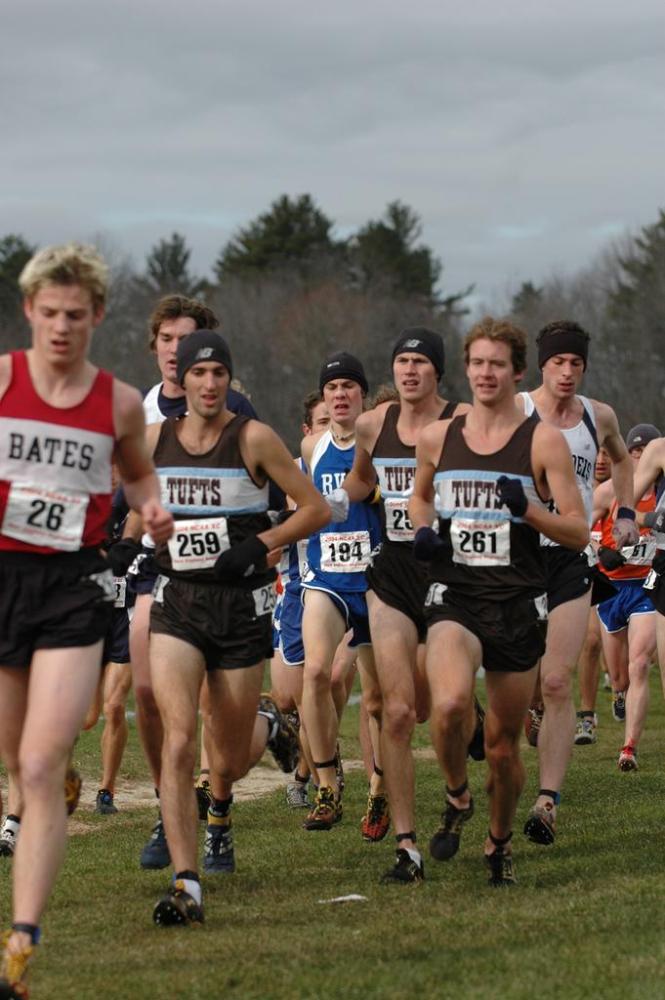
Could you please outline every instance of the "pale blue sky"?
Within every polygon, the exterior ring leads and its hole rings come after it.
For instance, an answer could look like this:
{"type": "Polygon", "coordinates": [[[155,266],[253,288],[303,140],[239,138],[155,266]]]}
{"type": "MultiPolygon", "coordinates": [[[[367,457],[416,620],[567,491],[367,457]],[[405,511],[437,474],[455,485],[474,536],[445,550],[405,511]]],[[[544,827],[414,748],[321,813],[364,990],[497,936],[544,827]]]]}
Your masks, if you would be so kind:
{"type": "Polygon", "coordinates": [[[443,259],[446,292],[476,282],[479,296],[487,301],[518,282],[582,266],[614,235],[653,221],[665,200],[665,6],[661,1],[563,0],[548,6],[534,2],[378,2],[314,4],[310,2],[123,0],[104,5],[74,0],[6,0],[0,13],[0,233],[18,231],[34,242],[53,242],[105,232],[139,264],[152,243],[176,229],[187,234],[197,272],[204,272],[234,228],[261,213],[278,194],[310,192],[344,234],[381,213],[388,201],[400,197],[424,218],[424,238],[443,259]]]}

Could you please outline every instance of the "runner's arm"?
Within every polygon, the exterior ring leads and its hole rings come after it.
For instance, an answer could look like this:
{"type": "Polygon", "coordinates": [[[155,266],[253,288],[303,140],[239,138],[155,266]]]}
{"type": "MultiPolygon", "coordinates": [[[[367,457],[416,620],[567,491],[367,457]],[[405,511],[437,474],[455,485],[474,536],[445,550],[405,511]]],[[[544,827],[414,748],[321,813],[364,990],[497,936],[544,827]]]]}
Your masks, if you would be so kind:
{"type": "Polygon", "coordinates": [[[413,490],[408,507],[408,514],[415,532],[424,527],[431,527],[435,517],[433,482],[448,424],[437,421],[427,426],[421,431],[416,447],[416,458],[417,464],[413,490]]]}
{"type": "Polygon", "coordinates": [[[644,495],[650,487],[654,486],[658,478],[665,470],[665,438],[659,438],[648,443],[641,455],[634,476],[634,502],[637,503],[644,495]]]}
{"type": "Polygon", "coordinates": [[[369,411],[358,418],[355,429],[355,450],[353,466],[343,481],[342,488],[348,493],[350,502],[361,502],[367,499],[375,489],[377,482],[377,475],[371,459],[371,455],[383,418],[383,414],[376,411],[369,411]]]}
{"type": "Polygon", "coordinates": [[[524,518],[526,522],[556,543],[572,550],[583,550],[589,542],[590,537],[586,514],[571,462],[570,450],[562,433],[557,429],[541,422],[537,425],[532,442],[532,465],[538,481],[543,474],[559,513],[552,513],[544,506],[529,501],[524,518]]]}

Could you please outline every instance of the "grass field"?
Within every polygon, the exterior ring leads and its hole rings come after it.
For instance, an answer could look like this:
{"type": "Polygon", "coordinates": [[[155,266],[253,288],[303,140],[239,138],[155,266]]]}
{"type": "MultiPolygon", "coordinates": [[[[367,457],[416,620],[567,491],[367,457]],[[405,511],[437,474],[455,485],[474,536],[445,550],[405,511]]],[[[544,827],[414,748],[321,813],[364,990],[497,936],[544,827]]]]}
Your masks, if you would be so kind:
{"type": "MultiPolygon", "coordinates": [[[[330,833],[306,833],[299,828],[303,815],[287,810],[281,792],[234,806],[237,874],[204,879],[206,925],[200,929],[158,929],[151,923],[152,906],[167,885],[168,873],[141,873],[137,856],[153,821],[155,811],[139,809],[104,818],[80,809],[64,868],[43,923],[44,943],[36,956],[31,981],[33,998],[257,998],[533,998],[659,998],[665,996],[665,811],[664,713],[656,675],[652,676],[652,708],[636,774],[620,774],[615,765],[623,727],[611,720],[609,695],[599,695],[600,741],[593,747],[576,748],[562,804],[556,846],[544,849],[527,843],[519,831],[537,784],[535,751],[524,747],[529,777],[514,839],[518,887],[499,891],[486,888],[481,852],[487,824],[483,764],[470,765],[478,811],[465,831],[459,856],[445,866],[425,859],[427,882],[417,887],[381,886],[379,876],[391,864],[393,844],[364,845],[358,827],[366,796],[361,772],[348,775],[344,822],[330,833]],[[320,900],[351,893],[367,896],[365,903],[321,904],[320,900]]],[[[442,786],[435,762],[421,759],[417,768],[418,827],[424,848],[441,810],[442,786]]],[[[83,736],[76,750],[85,778],[97,781],[99,729],[83,736]]],[[[357,708],[347,710],[343,742],[346,757],[357,757],[357,708]]],[[[123,774],[146,780],[133,727],[123,774]]],[[[10,863],[1,858],[0,895],[3,925],[9,920],[10,863]]],[[[420,727],[418,744],[428,746],[427,728],[420,727]]]]}

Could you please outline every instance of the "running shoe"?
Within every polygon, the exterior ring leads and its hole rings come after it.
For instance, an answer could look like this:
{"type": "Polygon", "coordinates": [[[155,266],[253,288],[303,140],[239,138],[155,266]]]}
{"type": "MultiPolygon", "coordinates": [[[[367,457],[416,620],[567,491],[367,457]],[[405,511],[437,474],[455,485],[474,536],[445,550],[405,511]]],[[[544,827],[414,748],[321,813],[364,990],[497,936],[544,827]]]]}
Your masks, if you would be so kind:
{"type": "Polygon", "coordinates": [[[625,697],[625,692],[621,691],[617,692],[613,692],[612,713],[614,719],[619,722],[624,722],[626,714],[625,697]]]}
{"type": "Polygon", "coordinates": [[[544,706],[538,706],[529,709],[526,716],[524,725],[526,737],[530,746],[534,747],[538,747],[538,737],[544,714],[544,706]]]}
{"type": "Polygon", "coordinates": [[[235,869],[233,834],[230,815],[222,817],[212,815],[209,811],[204,846],[203,868],[206,873],[233,873],[235,869]]]}
{"type": "Polygon", "coordinates": [[[467,749],[467,755],[476,761],[481,761],[485,759],[484,738],[484,728],[485,712],[477,698],[474,698],[474,703],[476,719],[476,723],[473,735],[467,749]]]}
{"type": "Polygon", "coordinates": [[[170,854],[162,819],[160,815],[153,828],[150,839],[143,848],[140,855],[140,868],[149,870],[167,868],[171,862],[170,854]]]}
{"type": "Polygon", "coordinates": [[[627,744],[621,749],[618,761],[618,769],[625,772],[638,770],[637,755],[637,749],[631,744],[627,744]]]}
{"type": "Polygon", "coordinates": [[[293,781],[286,786],[286,801],[288,806],[295,809],[304,808],[310,809],[311,805],[308,795],[307,782],[293,781]]]}
{"type": "Polygon", "coordinates": [[[576,730],[574,740],[574,744],[579,746],[590,745],[596,742],[597,739],[595,717],[591,716],[577,717],[576,730]]]}
{"type": "Polygon", "coordinates": [[[177,880],[164,897],[158,901],[153,910],[153,919],[155,924],[162,926],[174,926],[179,925],[200,926],[204,921],[204,915],[203,908],[190,894],[185,891],[182,880],[177,880]]]}
{"type": "Polygon", "coordinates": [[[546,846],[553,844],[555,837],[555,817],[553,811],[554,807],[552,803],[549,803],[544,806],[537,805],[533,807],[526,821],[524,828],[524,832],[528,839],[534,843],[546,846]]]}
{"type": "Polygon", "coordinates": [[[384,839],[390,827],[390,819],[387,796],[383,795],[373,795],[370,790],[368,797],[366,813],[361,819],[361,830],[363,840],[369,842],[379,842],[384,839]]]}
{"type": "Polygon", "coordinates": [[[78,806],[82,787],[82,780],[79,772],[74,766],[71,756],[66,771],[64,786],[64,793],[67,810],[67,815],[72,815],[78,806]]]}
{"type": "Polygon", "coordinates": [[[198,815],[200,822],[207,822],[208,810],[213,800],[211,788],[209,780],[200,778],[195,787],[198,815]]]}
{"type": "Polygon", "coordinates": [[[27,974],[29,962],[34,949],[32,945],[28,945],[25,949],[17,953],[7,952],[6,945],[12,933],[11,929],[5,933],[3,937],[5,948],[3,955],[0,973],[0,1000],[28,1000],[28,989],[25,981],[27,974]]]}
{"type": "Polygon", "coordinates": [[[342,819],[342,805],[331,786],[320,786],[317,792],[314,805],[303,824],[305,830],[329,830],[342,819]]]}
{"type": "Polygon", "coordinates": [[[273,698],[267,694],[262,694],[259,703],[258,713],[268,720],[270,736],[266,744],[279,768],[286,773],[294,772],[298,762],[300,749],[299,744],[298,731],[285,714],[281,713],[273,698]]]}
{"type": "Polygon", "coordinates": [[[339,742],[336,743],[335,760],[335,767],[338,790],[340,798],[343,793],[345,786],[345,779],[344,770],[340,747],[339,742]]]}
{"type": "Polygon", "coordinates": [[[436,861],[443,861],[451,859],[458,851],[460,842],[462,827],[474,815],[474,803],[472,798],[465,809],[460,809],[448,800],[441,817],[441,825],[430,840],[430,854],[436,861]]]}
{"type": "Polygon", "coordinates": [[[7,822],[5,819],[5,822],[0,833],[0,856],[9,857],[13,856],[15,851],[18,833],[7,826],[7,822]]]}
{"type": "Polygon", "coordinates": [[[96,798],[95,811],[96,813],[105,815],[116,814],[118,810],[114,803],[114,795],[107,789],[100,789],[97,794],[96,798]]]}
{"type": "Polygon", "coordinates": [[[512,855],[504,852],[503,848],[498,848],[490,855],[485,855],[485,861],[488,871],[488,884],[492,887],[499,888],[515,885],[517,881],[514,872],[512,859],[512,855]]]}
{"type": "Polygon", "coordinates": [[[396,852],[396,860],[394,866],[383,874],[381,881],[384,884],[395,883],[409,883],[414,884],[424,881],[424,866],[421,858],[420,863],[414,861],[406,849],[402,848],[398,848],[396,852]]]}

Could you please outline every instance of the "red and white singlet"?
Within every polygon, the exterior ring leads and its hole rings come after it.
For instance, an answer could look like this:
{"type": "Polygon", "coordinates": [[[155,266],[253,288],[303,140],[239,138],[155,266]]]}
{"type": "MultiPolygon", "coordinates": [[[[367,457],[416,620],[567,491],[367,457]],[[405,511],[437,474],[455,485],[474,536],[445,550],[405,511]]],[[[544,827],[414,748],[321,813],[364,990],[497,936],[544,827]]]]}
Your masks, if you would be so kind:
{"type": "Polygon", "coordinates": [[[39,397],[33,385],[25,352],[11,352],[12,372],[10,384],[0,402],[0,550],[49,554],[73,551],[102,544],[105,538],[111,503],[111,463],[115,439],[113,419],[113,375],[100,369],[85,399],[74,407],[55,408],[39,397]]]}

